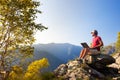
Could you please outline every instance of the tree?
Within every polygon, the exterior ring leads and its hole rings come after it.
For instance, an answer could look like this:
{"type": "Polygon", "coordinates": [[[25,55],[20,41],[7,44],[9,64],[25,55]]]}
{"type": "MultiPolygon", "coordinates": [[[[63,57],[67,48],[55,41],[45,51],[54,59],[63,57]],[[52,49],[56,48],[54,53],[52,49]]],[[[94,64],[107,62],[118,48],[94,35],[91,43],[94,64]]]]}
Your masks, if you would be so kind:
{"type": "Polygon", "coordinates": [[[116,51],[119,52],[120,50],[120,32],[118,32],[118,35],[116,43],[116,51]]]}
{"type": "Polygon", "coordinates": [[[37,18],[36,14],[39,13],[41,13],[41,11],[36,8],[39,6],[40,6],[40,2],[35,1],[31,0],[0,0],[0,60],[1,58],[0,67],[0,71],[3,70],[3,71],[11,69],[9,68],[18,62],[17,63],[19,64],[19,61],[22,59],[18,59],[17,56],[22,56],[20,57],[27,56],[28,56],[33,53],[33,48],[31,46],[35,40],[34,37],[35,32],[38,30],[43,31],[41,30],[48,29],[41,24],[37,24],[35,23],[35,19],[37,18]]]}
{"type": "Polygon", "coordinates": [[[9,80],[42,80],[42,76],[40,72],[41,69],[44,68],[48,67],[49,64],[47,59],[46,58],[42,58],[44,59],[37,60],[33,62],[30,64],[29,65],[26,71],[24,72],[22,68],[18,66],[14,66],[12,67],[12,71],[11,71],[9,76],[8,79],[9,80]]]}
{"type": "Polygon", "coordinates": [[[33,62],[29,65],[27,70],[24,76],[24,80],[43,80],[41,79],[42,77],[40,71],[39,72],[40,69],[48,67],[49,64],[47,59],[45,58],[44,58],[40,60],[37,60],[33,62]]]}

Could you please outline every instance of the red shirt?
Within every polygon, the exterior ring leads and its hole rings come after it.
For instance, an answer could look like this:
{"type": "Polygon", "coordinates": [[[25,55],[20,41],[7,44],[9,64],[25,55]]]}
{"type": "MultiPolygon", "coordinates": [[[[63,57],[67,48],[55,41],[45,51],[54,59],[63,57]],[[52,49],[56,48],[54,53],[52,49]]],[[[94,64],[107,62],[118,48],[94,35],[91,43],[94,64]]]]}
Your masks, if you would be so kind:
{"type": "Polygon", "coordinates": [[[96,47],[97,45],[101,44],[98,42],[102,41],[101,38],[102,37],[97,36],[93,38],[92,45],[93,49],[95,46],[98,51],[100,51],[100,47],[96,47]]]}

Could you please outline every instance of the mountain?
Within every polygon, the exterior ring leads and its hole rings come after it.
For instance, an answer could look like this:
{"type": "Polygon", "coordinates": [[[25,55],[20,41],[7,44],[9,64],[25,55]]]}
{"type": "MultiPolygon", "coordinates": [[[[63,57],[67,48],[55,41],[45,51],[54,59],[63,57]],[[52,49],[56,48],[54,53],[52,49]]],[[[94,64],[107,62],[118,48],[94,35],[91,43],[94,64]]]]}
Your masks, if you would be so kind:
{"type": "Polygon", "coordinates": [[[82,48],[79,46],[74,45],[67,43],[59,44],[61,43],[57,44],[59,43],[52,43],[48,44],[35,44],[33,45],[34,49],[34,59],[37,60],[35,59],[40,59],[44,57],[47,58],[50,64],[49,68],[47,69],[51,71],[58,67],[59,65],[67,62],[70,60],[75,58],[78,57],[80,52],[82,48]]]}

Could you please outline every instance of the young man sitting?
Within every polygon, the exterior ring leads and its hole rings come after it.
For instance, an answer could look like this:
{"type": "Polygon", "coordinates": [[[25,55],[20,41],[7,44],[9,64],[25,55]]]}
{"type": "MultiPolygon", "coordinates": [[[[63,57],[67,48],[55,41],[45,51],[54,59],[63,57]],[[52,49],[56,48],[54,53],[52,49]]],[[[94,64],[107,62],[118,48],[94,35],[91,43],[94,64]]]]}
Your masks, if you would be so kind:
{"type": "Polygon", "coordinates": [[[100,36],[98,36],[98,31],[97,30],[93,30],[91,33],[93,38],[91,47],[89,48],[84,48],[80,53],[79,59],[84,59],[87,54],[95,54],[100,52],[100,49],[102,45],[103,47],[103,42],[100,36]]]}

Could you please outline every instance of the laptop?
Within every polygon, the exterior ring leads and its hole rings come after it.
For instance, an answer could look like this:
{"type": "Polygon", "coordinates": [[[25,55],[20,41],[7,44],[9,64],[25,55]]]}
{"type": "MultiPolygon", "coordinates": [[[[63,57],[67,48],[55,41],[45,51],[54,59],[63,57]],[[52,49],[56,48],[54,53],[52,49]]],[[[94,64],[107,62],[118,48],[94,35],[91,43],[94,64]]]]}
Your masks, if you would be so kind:
{"type": "Polygon", "coordinates": [[[79,43],[81,44],[83,48],[88,48],[92,50],[95,50],[97,48],[90,48],[86,42],[82,42],[84,43],[79,43]]]}
{"type": "Polygon", "coordinates": [[[81,44],[83,48],[90,48],[86,42],[82,43],[79,44],[81,44]]]}
{"type": "Polygon", "coordinates": [[[92,54],[97,54],[101,52],[99,51],[95,48],[90,48],[86,42],[82,42],[84,43],[79,43],[81,44],[83,48],[89,48],[89,49],[92,54]]]}

